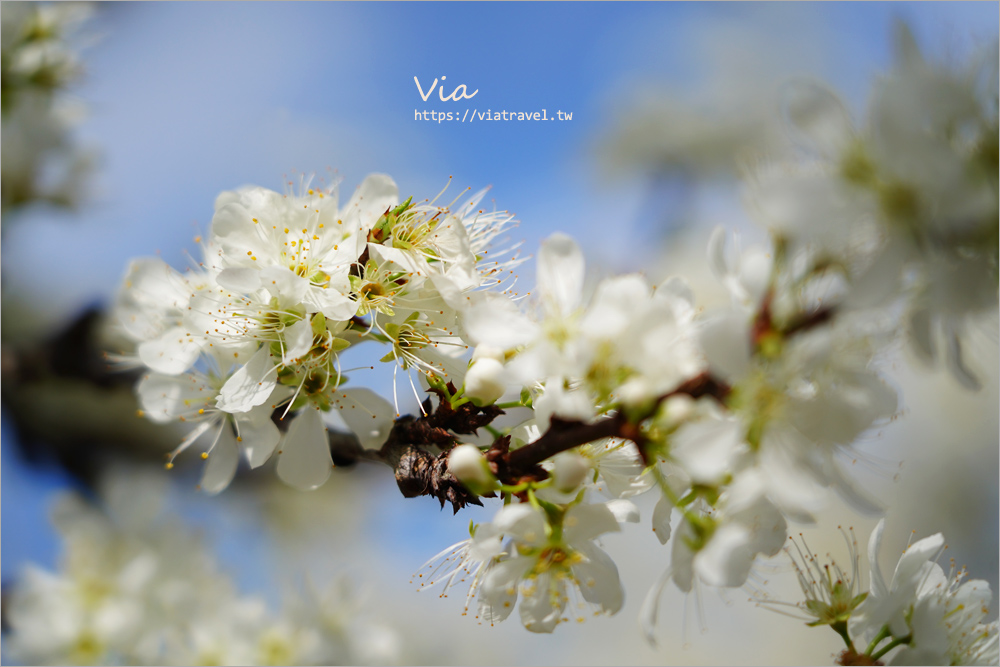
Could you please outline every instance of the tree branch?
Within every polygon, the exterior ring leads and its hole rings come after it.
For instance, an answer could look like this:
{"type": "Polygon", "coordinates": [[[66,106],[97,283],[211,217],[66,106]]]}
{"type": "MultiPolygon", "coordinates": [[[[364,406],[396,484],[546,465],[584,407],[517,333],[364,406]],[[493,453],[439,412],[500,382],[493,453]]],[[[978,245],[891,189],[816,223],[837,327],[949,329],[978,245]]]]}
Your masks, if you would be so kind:
{"type": "Polygon", "coordinates": [[[614,437],[630,440],[637,444],[644,460],[646,456],[643,445],[643,437],[639,428],[639,423],[654,414],[662,402],[674,396],[685,395],[695,399],[705,396],[710,396],[721,402],[729,395],[730,387],[705,372],[685,382],[672,391],[658,397],[646,415],[634,421],[629,421],[621,411],[612,416],[589,424],[576,421],[568,421],[553,417],[549,430],[534,442],[498,458],[496,462],[498,478],[503,482],[512,483],[529,474],[538,464],[556,454],[584,444],[605,438],[614,437]]]}

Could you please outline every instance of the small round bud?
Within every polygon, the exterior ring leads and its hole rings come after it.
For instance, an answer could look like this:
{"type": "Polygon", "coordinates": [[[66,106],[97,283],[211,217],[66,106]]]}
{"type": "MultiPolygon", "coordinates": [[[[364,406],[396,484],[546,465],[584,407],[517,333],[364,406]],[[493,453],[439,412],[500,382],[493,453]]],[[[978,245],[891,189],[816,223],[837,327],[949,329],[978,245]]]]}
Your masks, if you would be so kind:
{"type": "Polygon", "coordinates": [[[691,397],[684,395],[677,395],[671,397],[665,401],[661,409],[661,414],[668,425],[673,426],[679,425],[691,417],[696,407],[695,402],[691,397]]]}
{"type": "Polygon", "coordinates": [[[576,489],[586,478],[591,469],[587,459],[575,452],[565,452],[553,457],[553,463],[552,476],[555,488],[560,492],[568,493],[576,489]]]}
{"type": "Polygon", "coordinates": [[[494,346],[487,344],[479,344],[476,348],[471,359],[473,363],[485,358],[492,359],[502,364],[505,360],[505,355],[503,350],[494,346]]]}
{"type": "Polygon", "coordinates": [[[504,394],[506,387],[504,380],[504,366],[494,358],[484,357],[473,362],[465,377],[464,394],[479,405],[485,405],[492,404],[504,394]]]}
{"type": "Polygon", "coordinates": [[[448,470],[472,492],[478,495],[483,495],[493,492],[498,486],[498,482],[491,471],[488,463],[478,447],[470,444],[463,444],[454,448],[448,456],[448,470]]]}

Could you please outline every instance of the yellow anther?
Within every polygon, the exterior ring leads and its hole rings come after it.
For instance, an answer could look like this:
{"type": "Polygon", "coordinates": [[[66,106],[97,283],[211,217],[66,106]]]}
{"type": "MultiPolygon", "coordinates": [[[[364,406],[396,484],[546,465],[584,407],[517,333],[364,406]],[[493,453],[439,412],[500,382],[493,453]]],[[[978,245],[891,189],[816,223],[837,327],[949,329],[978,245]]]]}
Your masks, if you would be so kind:
{"type": "Polygon", "coordinates": [[[208,458],[209,456],[210,455],[206,452],[204,452],[201,454],[201,458],[204,460],[208,458]]]}
{"type": "Polygon", "coordinates": [[[313,238],[314,240],[318,240],[319,239],[318,235],[315,235],[314,233],[313,238]]]}
{"type": "Polygon", "coordinates": [[[198,412],[199,415],[203,415],[205,411],[203,410],[205,409],[199,409],[198,412]]]}
{"type": "Polygon", "coordinates": [[[256,225],[258,222],[259,221],[255,218],[252,218],[252,220],[256,225]]]}
{"type": "Polygon", "coordinates": [[[136,416],[142,418],[140,417],[144,417],[144,413],[145,414],[143,410],[137,410],[136,412],[136,416]]]}
{"type": "Polygon", "coordinates": [[[288,227],[284,228],[284,233],[288,233],[289,231],[288,227]]]}
{"type": "Polygon", "coordinates": [[[172,469],[174,466],[175,465],[171,462],[167,462],[164,467],[168,470],[172,469]]]}
{"type": "Polygon", "coordinates": [[[312,195],[314,194],[314,190],[313,189],[309,189],[308,192],[308,194],[312,195]]]}

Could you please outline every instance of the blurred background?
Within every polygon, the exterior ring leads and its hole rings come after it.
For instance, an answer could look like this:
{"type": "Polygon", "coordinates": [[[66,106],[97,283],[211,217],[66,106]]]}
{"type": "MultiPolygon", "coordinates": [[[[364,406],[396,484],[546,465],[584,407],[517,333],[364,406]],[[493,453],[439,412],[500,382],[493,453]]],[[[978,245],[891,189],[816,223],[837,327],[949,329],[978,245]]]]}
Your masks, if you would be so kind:
{"type": "MultiPolygon", "coordinates": [[[[404,196],[433,197],[451,178],[450,195],[491,184],[496,207],[516,213],[527,254],[555,230],[572,234],[586,251],[590,282],[614,273],[642,270],[655,280],[674,274],[686,276],[705,307],[727,298],[705,267],[705,240],[719,223],[763,242],[740,208],[740,171],[791,149],[778,120],[778,90],[791,77],[819,78],[838,91],[857,118],[864,115],[870,83],[891,65],[891,25],[896,17],[909,22],[927,58],[958,64],[996,38],[999,15],[996,3],[751,4],[99,3],[72,35],[82,68],[67,91],[74,118],[67,135],[88,168],[71,197],[39,199],[4,208],[2,227],[4,394],[2,433],[2,578],[6,585],[31,561],[54,568],[60,545],[46,514],[56,493],[68,488],[87,490],[110,460],[157,468],[179,437],[135,419],[128,386],[93,387],[98,372],[72,356],[93,338],[87,314],[110,304],[130,258],[156,255],[182,269],[208,225],[217,193],[248,183],[279,190],[300,172],[340,183],[345,199],[370,171],[390,173],[404,196]],[[466,110],[570,112],[570,121],[443,123],[414,119],[415,111],[466,110]],[[477,96],[460,102],[422,101],[413,77],[424,87],[444,76],[446,94],[461,83],[477,96]]],[[[635,621],[645,592],[668,563],[668,553],[648,530],[649,498],[639,527],[603,539],[622,575],[627,605],[617,616],[559,627],[553,636],[531,635],[514,619],[491,629],[462,613],[464,591],[453,590],[448,600],[418,590],[411,577],[430,556],[467,536],[468,519],[489,520],[496,507],[471,508],[454,518],[429,498],[403,499],[387,469],[364,465],[337,471],[325,487],[307,495],[279,485],[271,470],[244,474],[221,497],[207,498],[194,491],[198,465],[181,460],[170,476],[172,507],[201,531],[242,590],[279,601],[283,587],[347,574],[366,594],[366,607],[402,634],[404,663],[479,664],[830,664],[840,641],[835,634],[754,607],[745,591],[704,591],[688,598],[670,587],[662,600],[658,648],[644,644],[635,621]]],[[[980,393],[968,393],[944,372],[918,367],[903,349],[891,352],[884,374],[901,393],[901,416],[857,444],[856,476],[890,508],[883,567],[890,567],[910,536],[945,532],[951,557],[998,590],[998,348],[995,318],[978,329],[972,359],[985,383],[980,393]]],[[[863,549],[875,520],[833,503],[816,528],[802,527],[814,551],[846,554],[836,525],[854,526],[863,549]]],[[[794,576],[781,559],[760,568],[758,583],[779,599],[798,600],[794,576]]],[[[389,396],[391,374],[376,372],[354,378],[389,396]]],[[[532,260],[518,271],[524,289],[534,284],[532,260]]]]}

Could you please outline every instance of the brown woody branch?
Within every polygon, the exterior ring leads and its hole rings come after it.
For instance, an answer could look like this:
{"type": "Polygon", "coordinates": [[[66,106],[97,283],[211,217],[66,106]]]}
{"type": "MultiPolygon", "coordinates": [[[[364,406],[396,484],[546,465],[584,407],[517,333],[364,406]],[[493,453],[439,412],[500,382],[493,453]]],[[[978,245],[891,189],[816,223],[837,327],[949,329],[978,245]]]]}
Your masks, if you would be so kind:
{"type": "MultiPolygon", "coordinates": [[[[405,416],[396,421],[384,445],[376,452],[346,443],[334,448],[335,459],[347,463],[363,459],[379,460],[393,468],[398,486],[405,498],[427,495],[437,498],[443,507],[445,502],[450,502],[455,512],[468,504],[482,505],[479,497],[469,492],[447,469],[447,459],[451,449],[459,442],[455,434],[471,434],[490,423],[504,411],[494,406],[478,407],[468,402],[454,409],[443,392],[432,389],[441,398],[434,409],[429,398],[424,403],[424,417],[405,416]],[[427,450],[433,447],[444,451],[437,455],[427,450]]],[[[639,424],[654,413],[662,402],[674,396],[685,395],[695,399],[708,395],[721,402],[729,395],[730,388],[706,372],[694,377],[654,401],[645,416],[631,420],[622,412],[592,423],[552,418],[549,429],[535,442],[510,452],[510,436],[499,437],[485,456],[502,483],[515,485],[523,481],[545,479],[548,473],[539,466],[541,462],[559,453],[590,442],[611,437],[635,441],[645,459],[644,441],[639,424]]],[[[448,390],[454,394],[455,388],[449,384],[448,390]]]]}
{"type": "MultiPolygon", "coordinates": [[[[504,411],[496,406],[477,407],[469,401],[454,409],[444,393],[431,388],[440,397],[436,409],[429,398],[423,403],[424,415],[420,417],[404,416],[396,421],[384,445],[376,452],[365,452],[360,448],[344,450],[345,457],[370,458],[384,462],[393,468],[398,486],[405,498],[427,495],[437,498],[443,507],[446,501],[451,502],[454,512],[468,504],[482,505],[477,495],[469,492],[447,469],[447,458],[450,451],[458,442],[457,434],[468,435],[489,424],[504,411]],[[436,455],[427,450],[432,447],[443,451],[436,455]]],[[[457,390],[449,383],[448,390],[453,395],[457,390]]]]}
{"type": "Polygon", "coordinates": [[[638,424],[653,414],[662,402],[674,396],[685,395],[695,399],[705,396],[710,396],[721,402],[729,395],[730,387],[705,372],[683,383],[675,389],[657,398],[646,415],[634,421],[628,420],[622,411],[612,416],[592,423],[562,420],[553,416],[549,430],[533,443],[497,458],[496,463],[498,478],[504,483],[514,483],[528,475],[543,461],[559,453],[587,443],[605,438],[614,437],[630,440],[636,443],[645,460],[644,440],[638,424]]]}

